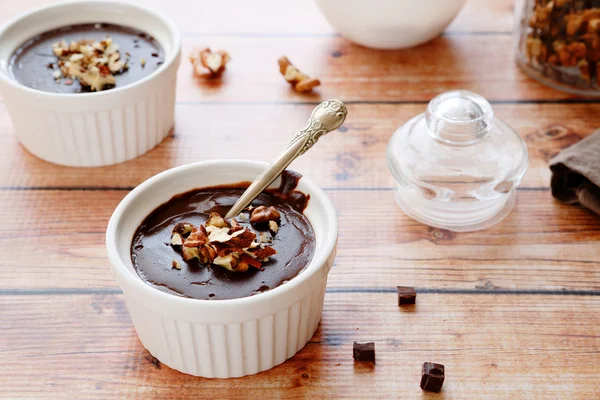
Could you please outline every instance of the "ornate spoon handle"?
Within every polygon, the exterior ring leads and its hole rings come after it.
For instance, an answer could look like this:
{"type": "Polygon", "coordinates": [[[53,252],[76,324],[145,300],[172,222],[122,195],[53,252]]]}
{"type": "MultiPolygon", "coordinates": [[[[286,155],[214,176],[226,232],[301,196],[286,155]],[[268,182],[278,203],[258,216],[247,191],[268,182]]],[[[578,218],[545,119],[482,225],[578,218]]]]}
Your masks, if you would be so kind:
{"type": "Polygon", "coordinates": [[[307,127],[298,132],[286,147],[270,165],[255,179],[229,211],[225,217],[232,218],[237,215],[246,207],[280,175],[294,159],[308,151],[318,140],[322,136],[340,127],[344,121],[347,115],[347,110],[345,104],[339,100],[333,99],[319,104],[313,111],[309,120],[307,127]]]}

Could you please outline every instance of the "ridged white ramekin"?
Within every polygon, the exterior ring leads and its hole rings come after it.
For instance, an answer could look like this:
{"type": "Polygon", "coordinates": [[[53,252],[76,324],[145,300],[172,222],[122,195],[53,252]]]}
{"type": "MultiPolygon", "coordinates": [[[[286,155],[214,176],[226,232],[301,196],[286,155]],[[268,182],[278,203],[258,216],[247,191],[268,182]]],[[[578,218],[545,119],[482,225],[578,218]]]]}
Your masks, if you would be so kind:
{"type": "Polygon", "coordinates": [[[132,239],[137,228],[148,214],[177,194],[198,188],[253,180],[267,164],[257,162],[233,160],[194,163],[168,170],[145,181],[126,196],[116,209],[109,222],[106,237],[108,256],[116,280],[123,291],[127,306],[139,338],[148,351],[163,363],[172,368],[191,375],[215,378],[241,377],[269,369],[285,361],[305,346],[314,333],[320,320],[328,274],[336,253],[338,227],[335,209],[322,190],[304,177],[300,181],[297,189],[311,196],[305,214],[311,223],[316,235],[316,250],[312,261],[297,277],[274,289],[251,297],[227,300],[203,300],[180,297],[163,292],[143,282],[134,270],[130,255],[132,239]]]}
{"type": "Polygon", "coordinates": [[[50,162],[63,165],[85,167],[109,165],[123,162],[144,154],[158,144],[168,135],[174,124],[176,73],[180,62],[181,44],[179,33],[173,23],[157,13],[146,8],[127,3],[112,1],[77,1],[60,3],[21,15],[0,28],[0,88],[18,138],[25,148],[38,157],[50,162]],[[107,22],[139,29],[151,35],[160,43],[165,55],[164,64],[150,75],[134,83],[102,92],[70,94],[51,93],[29,88],[20,84],[11,76],[8,66],[11,55],[22,43],[40,33],[68,24],[107,22]]]}

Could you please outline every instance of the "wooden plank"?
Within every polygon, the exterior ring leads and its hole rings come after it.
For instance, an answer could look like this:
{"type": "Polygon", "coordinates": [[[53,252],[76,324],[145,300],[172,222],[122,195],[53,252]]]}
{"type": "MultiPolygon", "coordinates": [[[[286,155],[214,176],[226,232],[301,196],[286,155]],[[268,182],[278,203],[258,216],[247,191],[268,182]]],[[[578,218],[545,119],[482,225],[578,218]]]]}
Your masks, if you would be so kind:
{"type": "MultiPolygon", "coordinates": [[[[0,105],[0,187],[133,187],[155,174],[171,167],[202,160],[230,158],[270,161],[297,130],[304,126],[314,105],[182,105],[177,108],[177,126],[174,138],[168,138],[158,147],[143,157],[112,167],[75,169],[56,166],[39,160],[29,154],[18,144],[4,106],[0,105]]],[[[412,117],[425,110],[425,104],[355,104],[349,106],[349,116],[343,129],[324,138],[305,156],[298,159],[292,166],[324,188],[338,188],[390,187],[393,183],[384,158],[388,139],[398,127],[412,117]]],[[[526,139],[529,150],[530,164],[522,186],[529,188],[546,188],[551,175],[546,162],[562,149],[588,135],[600,126],[600,115],[597,104],[499,104],[495,106],[496,115],[509,123],[526,139]]]]}
{"type": "Polygon", "coordinates": [[[441,362],[446,366],[447,376],[442,392],[443,398],[509,398],[513,399],[598,398],[597,370],[593,365],[600,351],[600,302],[593,296],[487,295],[452,295],[419,293],[415,308],[397,309],[395,294],[327,293],[321,327],[309,344],[292,359],[270,371],[246,378],[227,380],[210,380],[183,375],[153,360],[140,344],[131,324],[121,295],[31,296],[3,296],[0,305],[4,326],[0,333],[0,386],[5,397],[12,398],[43,397],[89,399],[154,398],[257,398],[266,399],[299,398],[438,398],[421,393],[419,385],[421,363],[425,361],[441,362]],[[351,348],[354,340],[371,340],[376,342],[377,364],[373,370],[353,363],[351,348]]]}
{"type": "MultiPolygon", "coordinates": [[[[334,30],[320,13],[314,1],[305,0],[296,2],[292,6],[286,2],[274,0],[255,0],[251,2],[240,0],[231,0],[226,2],[210,0],[171,0],[167,2],[160,0],[137,0],[133,2],[152,8],[174,20],[184,36],[207,35],[333,35],[334,30]]],[[[478,0],[467,2],[463,10],[449,28],[449,32],[509,32],[512,28],[512,0],[478,0]]],[[[0,9],[0,24],[18,14],[43,5],[54,3],[54,0],[23,0],[16,2],[9,2],[0,9]]]]}
{"type": "MultiPolygon", "coordinates": [[[[403,284],[431,288],[498,290],[600,290],[600,248],[597,244],[600,239],[600,225],[597,217],[577,207],[563,205],[553,200],[548,191],[520,191],[516,207],[511,215],[500,224],[480,232],[459,234],[428,227],[409,219],[395,205],[392,191],[327,191],[339,213],[340,229],[338,256],[329,280],[331,287],[377,288],[403,284]]],[[[12,206],[0,208],[0,289],[116,288],[109,269],[104,245],[104,233],[110,215],[126,191],[0,191],[0,203],[12,206]]]]}

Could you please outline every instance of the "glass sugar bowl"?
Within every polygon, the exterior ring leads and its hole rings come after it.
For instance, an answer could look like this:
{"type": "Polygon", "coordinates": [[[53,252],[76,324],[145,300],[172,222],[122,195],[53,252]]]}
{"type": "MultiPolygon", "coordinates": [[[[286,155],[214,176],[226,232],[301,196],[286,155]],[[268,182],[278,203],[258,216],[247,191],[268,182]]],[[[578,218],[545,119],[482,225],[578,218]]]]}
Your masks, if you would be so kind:
{"type": "Polygon", "coordinates": [[[551,87],[568,92],[588,96],[600,96],[600,0],[517,0],[515,8],[517,24],[517,61],[522,70],[531,77],[551,87]]]}
{"type": "Polygon", "coordinates": [[[410,217],[425,224],[454,231],[473,231],[486,228],[502,220],[511,210],[515,202],[516,190],[527,168],[528,156],[526,146],[518,134],[504,122],[494,118],[492,107],[488,101],[478,94],[466,91],[450,91],[437,96],[428,104],[426,112],[415,117],[399,128],[389,141],[387,152],[388,166],[396,182],[395,194],[398,205],[410,217]]]}

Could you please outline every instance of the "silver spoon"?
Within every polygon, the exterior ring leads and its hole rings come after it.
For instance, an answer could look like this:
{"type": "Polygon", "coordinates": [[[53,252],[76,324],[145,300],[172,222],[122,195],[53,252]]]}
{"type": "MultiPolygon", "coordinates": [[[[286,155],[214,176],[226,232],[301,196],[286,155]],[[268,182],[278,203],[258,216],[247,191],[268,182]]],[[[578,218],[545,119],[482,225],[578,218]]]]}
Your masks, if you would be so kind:
{"type": "Polygon", "coordinates": [[[229,211],[224,218],[232,218],[236,216],[246,207],[280,175],[291,163],[294,159],[303,154],[313,146],[318,140],[322,136],[340,127],[344,121],[347,115],[347,109],[345,105],[342,101],[335,99],[331,99],[320,104],[314,109],[309,120],[307,127],[298,132],[286,147],[279,155],[252,183],[241,196],[229,211]]]}

